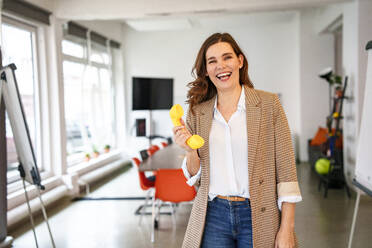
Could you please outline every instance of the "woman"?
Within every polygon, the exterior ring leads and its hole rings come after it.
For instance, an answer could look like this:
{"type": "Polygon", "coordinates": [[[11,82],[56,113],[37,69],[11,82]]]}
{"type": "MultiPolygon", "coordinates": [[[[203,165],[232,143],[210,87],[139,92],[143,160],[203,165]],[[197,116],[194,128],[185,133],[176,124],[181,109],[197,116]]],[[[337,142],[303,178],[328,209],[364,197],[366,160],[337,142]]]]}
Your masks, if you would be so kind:
{"type": "Polygon", "coordinates": [[[297,179],[294,155],[288,123],[283,109],[276,94],[254,89],[248,75],[248,64],[245,56],[233,38],[227,33],[216,33],[209,37],[203,44],[197,56],[193,70],[197,79],[189,84],[188,100],[189,108],[186,123],[173,129],[175,142],[187,151],[183,169],[189,185],[199,184],[198,194],[195,199],[182,247],[224,247],[287,248],[298,247],[294,231],[295,202],[302,201],[297,179]],[[186,144],[186,140],[193,134],[197,134],[204,138],[205,142],[204,146],[197,150],[192,150],[186,144]]]}

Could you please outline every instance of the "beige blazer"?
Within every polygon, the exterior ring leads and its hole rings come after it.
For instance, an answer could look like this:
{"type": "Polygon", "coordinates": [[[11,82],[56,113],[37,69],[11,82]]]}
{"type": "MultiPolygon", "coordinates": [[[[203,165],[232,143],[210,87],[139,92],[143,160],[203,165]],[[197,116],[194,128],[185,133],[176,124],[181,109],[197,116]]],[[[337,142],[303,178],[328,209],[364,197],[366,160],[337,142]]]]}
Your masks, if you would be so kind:
{"type": "MultiPolygon", "coordinates": [[[[300,195],[299,185],[298,185],[294,152],[292,144],[290,131],[285,113],[276,94],[254,89],[245,86],[245,96],[248,146],[249,187],[252,216],[253,244],[254,248],[274,248],[275,238],[280,226],[281,215],[277,205],[278,196],[300,195]]],[[[209,137],[213,116],[213,109],[215,97],[194,107],[194,115],[189,110],[186,120],[186,125],[191,133],[200,135],[205,141],[205,145],[198,150],[202,169],[199,188],[192,209],[182,248],[195,248],[200,247],[204,228],[207,206],[209,187],[209,168],[210,164],[209,153],[209,137]]],[[[298,247],[297,237],[296,239],[296,247],[298,247]]]]}

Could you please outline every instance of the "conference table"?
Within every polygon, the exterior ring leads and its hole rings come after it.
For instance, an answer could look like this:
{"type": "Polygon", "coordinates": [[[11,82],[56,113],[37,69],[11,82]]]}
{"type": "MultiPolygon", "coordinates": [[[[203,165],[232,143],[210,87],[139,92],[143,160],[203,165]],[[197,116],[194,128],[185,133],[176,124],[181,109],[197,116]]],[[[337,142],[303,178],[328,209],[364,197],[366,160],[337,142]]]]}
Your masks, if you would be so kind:
{"type": "Polygon", "coordinates": [[[181,168],[184,157],[186,152],[179,146],[177,144],[173,143],[162,149],[156,152],[151,156],[141,163],[140,167],[139,168],[140,171],[154,171],[160,169],[177,169],[181,168]]]}

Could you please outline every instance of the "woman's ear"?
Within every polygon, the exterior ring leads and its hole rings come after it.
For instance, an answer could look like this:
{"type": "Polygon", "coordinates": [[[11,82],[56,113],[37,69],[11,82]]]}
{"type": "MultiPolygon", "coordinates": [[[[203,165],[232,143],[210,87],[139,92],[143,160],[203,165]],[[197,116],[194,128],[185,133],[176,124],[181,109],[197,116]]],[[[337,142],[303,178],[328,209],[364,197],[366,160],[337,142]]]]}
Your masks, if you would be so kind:
{"type": "Polygon", "coordinates": [[[244,56],[241,54],[239,54],[239,61],[240,61],[239,65],[239,69],[241,69],[243,67],[244,61],[244,56]]]}

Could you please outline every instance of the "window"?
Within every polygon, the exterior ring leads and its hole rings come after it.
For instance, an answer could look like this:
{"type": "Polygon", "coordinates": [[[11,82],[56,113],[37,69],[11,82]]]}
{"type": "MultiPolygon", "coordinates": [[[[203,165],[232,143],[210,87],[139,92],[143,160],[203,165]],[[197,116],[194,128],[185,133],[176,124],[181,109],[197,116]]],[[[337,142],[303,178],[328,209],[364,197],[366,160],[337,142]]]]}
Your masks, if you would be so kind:
{"type": "Polygon", "coordinates": [[[84,46],[80,44],[72,42],[68,40],[63,40],[62,43],[62,50],[63,54],[69,55],[72,56],[79,58],[84,58],[84,46]]]}
{"type": "Polygon", "coordinates": [[[94,150],[103,151],[105,145],[109,145],[112,147],[115,142],[113,125],[114,121],[114,105],[112,88],[111,73],[109,65],[109,59],[111,55],[102,47],[92,46],[91,53],[91,63],[88,62],[86,45],[80,43],[76,41],[64,40],[62,43],[62,50],[64,54],[63,67],[65,107],[65,113],[67,145],[67,160],[69,166],[82,162],[85,154],[90,153],[94,150]]]}
{"type": "MultiPolygon", "coordinates": [[[[39,116],[37,109],[38,103],[39,105],[37,90],[38,89],[36,53],[36,37],[37,33],[36,28],[14,20],[3,17],[1,26],[2,30],[2,39],[3,65],[14,63],[18,69],[15,72],[19,91],[28,125],[33,146],[37,159],[39,170],[42,170],[42,165],[40,162],[40,156],[41,152],[39,148],[40,136],[38,125],[39,116]]],[[[6,115],[6,129],[7,151],[7,171],[8,183],[10,183],[20,179],[19,174],[17,170],[18,162],[13,135],[8,117],[6,115]]]]}

